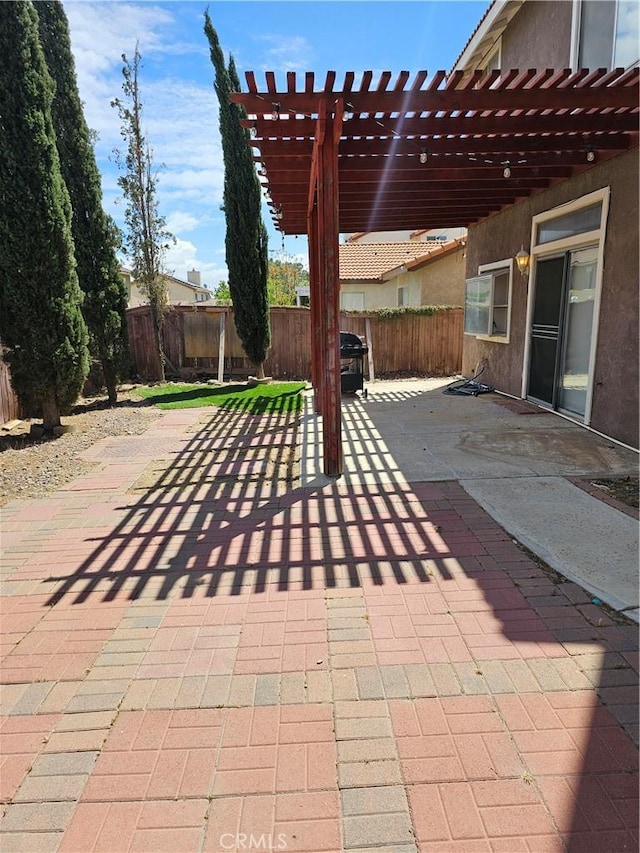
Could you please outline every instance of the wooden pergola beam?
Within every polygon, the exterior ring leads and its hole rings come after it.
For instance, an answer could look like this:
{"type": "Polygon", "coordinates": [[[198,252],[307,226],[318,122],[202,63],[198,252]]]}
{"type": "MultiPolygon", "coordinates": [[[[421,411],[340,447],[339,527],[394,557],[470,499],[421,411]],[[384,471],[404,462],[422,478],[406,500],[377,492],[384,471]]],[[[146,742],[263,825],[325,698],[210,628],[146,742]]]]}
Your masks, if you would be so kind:
{"type": "MultiPolygon", "coordinates": [[[[419,155],[421,149],[426,148],[430,156],[445,154],[458,154],[462,152],[474,154],[540,153],[549,154],[553,152],[585,152],[588,147],[598,150],[626,150],[629,146],[629,137],[621,133],[561,134],[557,133],[543,136],[524,135],[514,136],[498,135],[477,137],[447,138],[433,137],[398,141],[394,149],[395,155],[419,155]]],[[[313,139],[289,140],[285,151],[277,139],[254,139],[251,144],[260,152],[254,155],[254,161],[267,163],[271,169],[279,160],[293,161],[298,157],[311,157],[313,149],[313,139]]],[[[351,156],[384,156],[388,151],[388,142],[386,138],[379,137],[371,139],[340,139],[339,158],[351,156]]]]}
{"type": "MultiPolygon", "coordinates": [[[[349,121],[348,134],[350,138],[375,137],[391,139],[399,135],[419,138],[435,135],[468,137],[476,135],[499,134],[528,134],[622,132],[638,131],[638,118],[637,105],[631,105],[621,111],[611,111],[604,113],[585,113],[517,114],[470,116],[457,115],[444,117],[430,116],[401,119],[389,118],[382,122],[369,118],[355,118],[349,121]]],[[[281,118],[277,121],[254,119],[242,121],[248,127],[254,127],[259,137],[267,139],[287,139],[312,138],[316,120],[308,118],[294,119],[281,118]]]]}
{"type": "MultiPolygon", "coordinates": [[[[629,95],[624,88],[637,88],[637,75],[635,81],[631,81],[629,87],[619,87],[607,91],[604,97],[600,87],[532,88],[480,89],[458,89],[428,90],[405,92],[402,97],[402,111],[415,113],[428,112],[434,113],[463,111],[540,110],[553,109],[557,110],[598,109],[605,105],[613,109],[629,107],[629,95]]],[[[273,93],[273,100],[249,94],[241,94],[241,102],[249,115],[268,115],[278,108],[280,115],[287,113],[294,115],[313,114],[317,109],[317,93],[273,93]]],[[[392,113],[398,111],[398,93],[394,91],[349,93],[350,113],[361,114],[392,113]]]]}

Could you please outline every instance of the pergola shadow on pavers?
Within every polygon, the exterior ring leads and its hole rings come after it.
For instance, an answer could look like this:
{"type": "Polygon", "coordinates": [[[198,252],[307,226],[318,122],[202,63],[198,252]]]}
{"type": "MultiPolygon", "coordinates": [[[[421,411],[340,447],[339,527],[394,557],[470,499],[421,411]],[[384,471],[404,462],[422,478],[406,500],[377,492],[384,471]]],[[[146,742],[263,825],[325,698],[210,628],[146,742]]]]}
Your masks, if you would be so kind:
{"type": "MultiPolygon", "coordinates": [[[[163,414],[137,444],[128,438],[107,440],[93,451],[102,468],[40,501],[17,502],[4,509],[8,536],[3,626],[6,635],[2,718],[3,849],[25,849],[25,842],[52,850],[239,850],[239,836],[284,839],[288,850],[335,851],[530,850],[635,849],[637,792],[636,751],[619,720],[629,727],[637,676],[635,630],[608,617],[577,586],[547,576],[455,482],[405,483],[395,474],[388,482],[300,487],[295,479],[296,420],[197,410],[163,414]]],[[[392,473],[396,463],[380,450],[392,473]]]]}
{"type": "Polygon", "coordinates": [[[393,81],[391,71],[382,72],[376,85],[369,70],[357,82],[355,72],[347,72],[340,87],[336,88],[336,72],[330,71],[317,91],[315,75],[309,71],[299,83],[295,72],[287,73],[286,86],[279,89],[274,72],[265,72],[265,87],[259,88],[253,71],[245,73],[248,91],[230,95],[248,113],[244,122],[272,208],[275,224],[285,234],[309,235],[310,300],[312,337],[312,375],[318,411],[323,415],[324,473],[336,477],[342,472],[340,401],[338,233],[468,226],[587,168],[596,158],[600,161],[627,149],[638,132],[638,68],[611,70],[537,69],[464,73],[439,71],[430,78],[427,71],[401,71],[393,81]]]}

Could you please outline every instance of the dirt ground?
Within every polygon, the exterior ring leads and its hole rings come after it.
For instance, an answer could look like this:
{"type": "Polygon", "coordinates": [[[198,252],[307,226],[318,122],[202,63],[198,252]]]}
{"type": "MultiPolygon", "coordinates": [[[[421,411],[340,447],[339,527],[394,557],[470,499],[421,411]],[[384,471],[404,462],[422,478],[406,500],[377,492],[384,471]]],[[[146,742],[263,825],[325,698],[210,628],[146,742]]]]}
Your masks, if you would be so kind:
{"type": "Polygon", "coordinates": [[[639,481],[638,477],[625,477],[623,478],[617,478],[597,479],[589,481],[591,485],[603,490],[607,495],[614,498],[631,507],[635,508],[639,508],[639,481]]]}
{"type": "Polygon", "coordinates": [[[120,392],[117,404],[109,408],[105,397],[82,398],[68,416],[63,416],[62,424],[69,429],[62,436],[37,438],[30,435],[31,424],[38,421],[23,421],[9,432],[0,432],[0,507],[14,499],[38,497],[51,492],[78,476],[91,470],[96,465],[82,458],[81,453],[100,439],[120,435],[137,435],[145,431],[151,422],[160,416],[160,411],[145,401],[134,398],[131,388],[120,392]]]}

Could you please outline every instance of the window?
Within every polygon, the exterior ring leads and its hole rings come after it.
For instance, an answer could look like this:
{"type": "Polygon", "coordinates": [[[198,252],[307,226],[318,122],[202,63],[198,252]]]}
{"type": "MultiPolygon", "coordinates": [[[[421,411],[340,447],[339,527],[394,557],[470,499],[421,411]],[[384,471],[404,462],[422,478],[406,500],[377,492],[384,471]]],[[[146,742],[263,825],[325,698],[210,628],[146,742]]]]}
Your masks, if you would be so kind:
{"type": "Polygon", "coordinates": [[[574,67],[594,69],[604,67],[609,69],[617,67],[628,68],[638,60],[638,26],[639,6],[637,0],[580,0],[574,3],[574,67]]]}
{"type": "Polygon", "coordinates": [[[466,281],[465,292],[465,308],[464,333],[508,344],[510,328],[510,313],[513,265],[511,260],[507,260],[479,267],[479,275],[466,281]]]}
{"type": "Polygon", "coordinates": [[[397,296],[397,304],[399,308],[406,305],[406,287],[398,287],[397,296]]]}
{"type": "Polygon", "coordinates": [[[602,208],[602,201],[594,205],[575,210],[544,222],[537,226],[536,233],[536,244],[546,243],[599,229],[601,220],[602,208]]]}

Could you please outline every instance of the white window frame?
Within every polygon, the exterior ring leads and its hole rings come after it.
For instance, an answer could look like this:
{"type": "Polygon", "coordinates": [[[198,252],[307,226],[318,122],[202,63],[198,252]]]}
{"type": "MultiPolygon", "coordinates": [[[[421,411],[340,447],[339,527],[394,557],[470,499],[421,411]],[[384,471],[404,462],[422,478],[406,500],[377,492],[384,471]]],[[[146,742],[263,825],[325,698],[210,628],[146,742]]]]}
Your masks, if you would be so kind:
{"type": "Polygon", "coordinates": [[[492,278],[491,287],[491,297],[489,311],[490,321],[493,325],[493,320],[494,310],[499,307],[501,308],[505,306],[495,304],[495,279],[499,273],[508,272],[509,277],[508,284],[508,290],[506,308],[506,329],[504,333],[494,334],[489,334],[465,333],[479,340],[497,343],[506,344],[510,343],[511,317],[513,284],[514,266],[513,258],[503,260],[481,265],[478,266],[478,276],[488,275],[492,278]]]}
{"type": "Polygon", "coordinates": [[[531,350],[531,330],[534,302],[534,285],[538,260],[585,246],[597,244],[598,248],[595,297],[591,337],[592,343],[589,367],[589,381],[585,406],[584,425],[590,425],[597,348],[604,262],[604,250],[611,188],[607,186],[559,206],[543,212],[532,217],[531,228],[531,257],[527,302],[521,395],[525,400],[528,392],[528,379],[531,350]],[[535,243],[536,235],[540,224],[598,203],[602,203],[600,225],[598,229],[540,244],[535,243]]]}
{"type": "Polygon", "coordinates": [[[581,21],[582,0],[572,0],[572,15],[571,34],[570,57],[570,66],[574,72],[578,70],[577,67],[579,54],[581,21]]]}
{"type": "MultiPolygon", "coordinates": [[[[582,17],[582,8],[584,0],[572,0],[572,16],[571,33],[570,56],[570,67],[574,72],[580,70],[578,66],[580,51],[580,37],[582,17]]],[[[610,0],[615,3],[615,12],[614,23],[611,46],[611,54],[609,62],[609,71],[613,68],[615,60],[615,55],[616,39],[618,28],[619,5],[618,0],[610,0]]]]}

